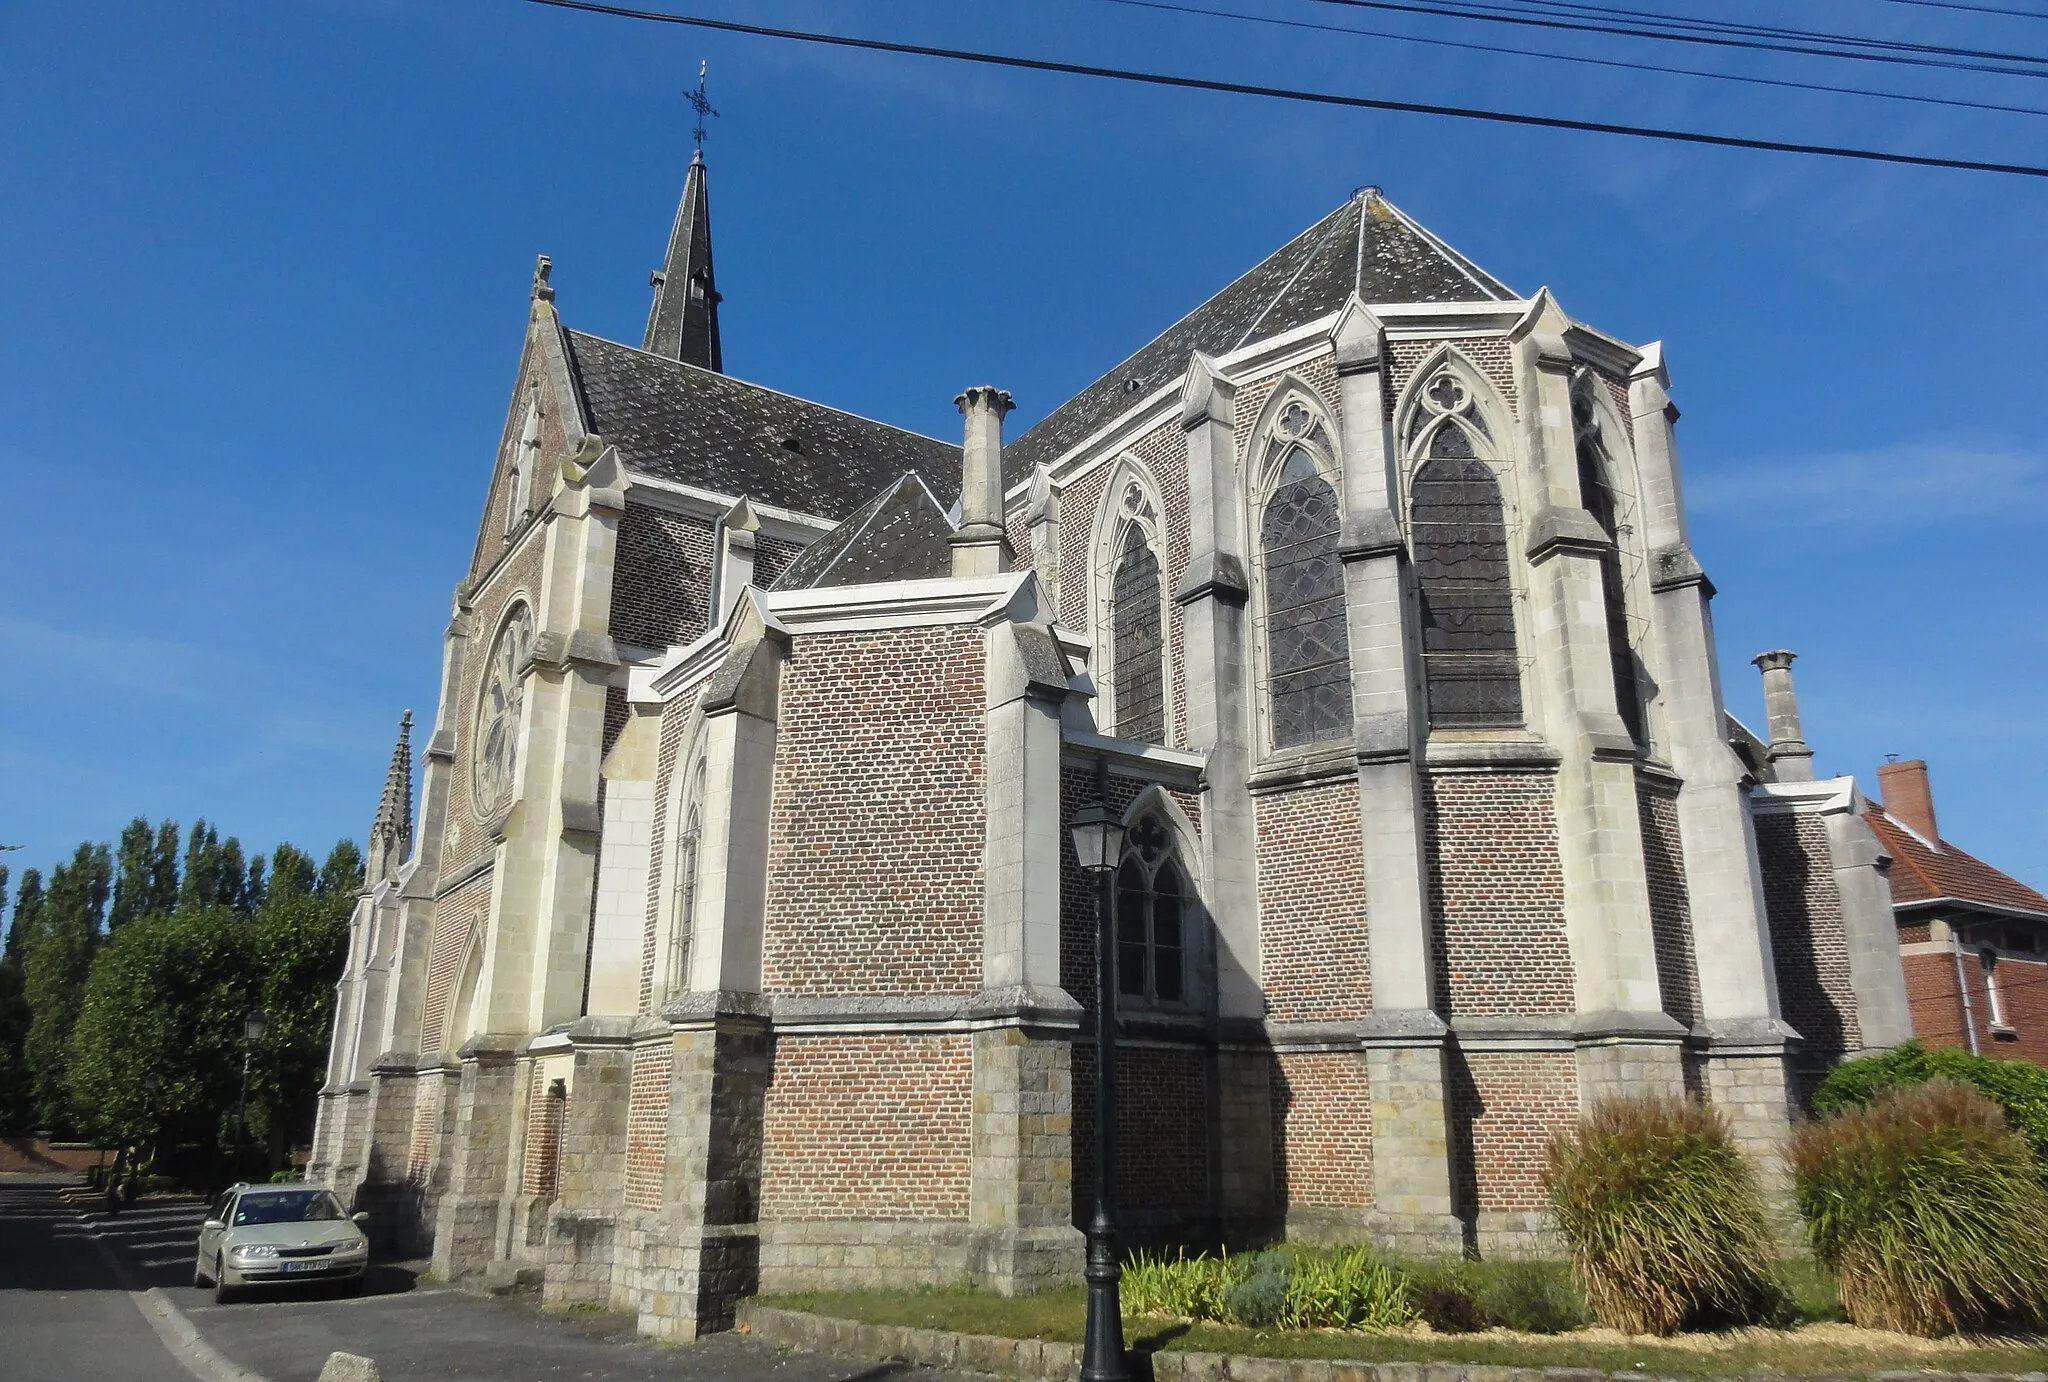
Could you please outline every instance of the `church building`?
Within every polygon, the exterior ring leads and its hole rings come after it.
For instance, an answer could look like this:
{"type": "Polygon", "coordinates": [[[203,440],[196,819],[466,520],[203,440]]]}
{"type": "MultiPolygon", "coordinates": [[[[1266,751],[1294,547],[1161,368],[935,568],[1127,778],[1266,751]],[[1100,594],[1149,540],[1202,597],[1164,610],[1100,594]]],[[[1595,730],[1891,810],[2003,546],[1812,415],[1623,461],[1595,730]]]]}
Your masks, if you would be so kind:
{"type": "Polygon", "coordinates": [[[726,374],[702,155],[691,165],[642,342],[625,345],[567,327],[543,257],[469,568],[454,589],[415,817],[410,738],[394,753],[340,994],[312,1168],[448,1281],[539,1282],[546,1301],[636,1311],[644,1333],[678,1339],[725,1326],[745,1293],[966,1281],[1007,1293],[1078,1281],[1093,1162],[1096,884],[1075,858],[1067,826],[1099,799],[1126,827],[1113,885],[1119,1218],[1127,1242],[1236,1245],[1289,1238],[1375,1242],[1408,1253],[1551,1252],[1540,1174],[1546,1141],[1602,1095],[1690,1091],[1723,1108],[1776,1196],[1790,1115],[1828,1065],[1912,1034],[1885,853],[1853,779],[1815,780],[1784,651],[1762,655],[1769,733],[1754,736],[1725,712],[1706,576],[1690,549],[1665,357],[1574,319],[1548,290],[1519,294],[1365,187],[1027,430],[1006,440],[1007,393],[966,387],[958,442],[912,434],[726,374]]]}

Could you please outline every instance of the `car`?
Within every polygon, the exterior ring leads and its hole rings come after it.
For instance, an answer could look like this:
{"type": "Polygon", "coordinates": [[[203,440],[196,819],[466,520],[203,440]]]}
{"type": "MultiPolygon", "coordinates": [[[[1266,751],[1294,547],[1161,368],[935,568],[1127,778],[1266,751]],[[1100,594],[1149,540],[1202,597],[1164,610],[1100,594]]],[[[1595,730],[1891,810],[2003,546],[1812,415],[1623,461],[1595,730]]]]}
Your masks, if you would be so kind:
{"type": "Polygon", "coordinates": [[[213,1287],[216,1303],[224,1303],[245,1286],[337,1281],[359,1286],[368,1260],[368,1244],[363,1229],[368,1213],[348,1214],[331,1190],[319,1186],[237,1184],[224,1192],[205,1218],[198,1238],[193,1285],[213,1287]]]}

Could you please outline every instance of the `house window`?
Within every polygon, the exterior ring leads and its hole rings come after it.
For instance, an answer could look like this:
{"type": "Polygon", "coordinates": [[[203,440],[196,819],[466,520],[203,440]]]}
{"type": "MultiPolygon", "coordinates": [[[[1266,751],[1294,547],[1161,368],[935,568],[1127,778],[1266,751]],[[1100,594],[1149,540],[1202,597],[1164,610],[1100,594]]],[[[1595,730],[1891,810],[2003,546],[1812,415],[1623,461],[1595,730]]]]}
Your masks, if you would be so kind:
{"type": "Polygon", "coordinates": [[[1259,527],[1263,564],[1264,626],[1273,748],[1282,749],[1351,738],[1353,730],[1343,571],[1338,552],[1341,519],[1338,498],[1318,454],[1328,447],[1322,423],[1304,405],[1296,403],[1283,410],[1268,448],[1272,486],[1259,527]]]}
{"type": "Polygon", "coordinates": [[[1502,495],[1491,464],[1491,435],[1464,380],[1447,368],[1429,382],[1409,426],[1410,462],[1420,461],[1410,483],[1410,523],[1419,597],[1428,724],[1433,728],[1509,728],[1524,723],[1507,532],[1502,495]]]}
{"type": "Polygon", "coordinates": [[[1116,878],[1117,987],[1120,997],[1172,1005],[1186,1002],[1187,932],[1192,893],[1171,852],[1171,833],[1156,818],[1147,816],[1129,831],[1125,856],[1116,878]]]}
{"type": "Polygon", "coordinates": [[[1127,526],[1113,576],[1111,600],[1111,673],[1114,702],[1114,732],[1121,737],[1151,743],[1164,742],[1164,644],[1160,565],[1143,529],[1135,522],[1127,526]]]}
{"type": "Polygon", "coordinates": [[[1646,742],[1640,681],[1628,626],[1626,588],[1621,565],[1621,542],[1628,529],[1620,520],[1618,499],[1610,481],[1611,465],[1600,437],[1600,426],[1589,396],[1583,389],[1575,394],[1573,405],[1578,470],[1582,503],[1611,543],[1600,560],[1606,629],[1617,709],[1632,738],[1638,745],[1646,742]]]}

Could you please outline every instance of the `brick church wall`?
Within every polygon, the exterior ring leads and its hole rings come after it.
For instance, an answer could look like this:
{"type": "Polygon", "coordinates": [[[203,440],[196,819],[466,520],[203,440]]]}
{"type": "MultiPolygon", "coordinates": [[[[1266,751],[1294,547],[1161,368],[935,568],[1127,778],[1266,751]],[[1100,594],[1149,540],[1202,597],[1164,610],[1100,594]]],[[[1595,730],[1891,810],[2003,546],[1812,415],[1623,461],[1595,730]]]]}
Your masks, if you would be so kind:
{"type": "Polygon", "coordinates": [[[1847,944],[1825,822],[1819,816],[1773,811],[1757,815],[1755,827],[1783,1019],[1803,1036],[1802,1064],[1816,1068],[1861,1045],[1850,978],[1847,944]]]}
{"type": "Polygon", "coordinates": [[[448,1020],[448,1010],[464,947],[472,929],[488,915],[494,874],[487,872],[469,880],[436,901],[423,1006],[421,1041],[423,1051],[437,1050],[448,1020]]]}
{"type": "Polygon", "coordinates": [[[531,1069],[527,1094],[527,1121],[520,1185],[521,1194],[550,1198],[556,1194],[559,1182],[561,1144],[567,1113],[567,1098],[551,1093],[550,1066],[536,1062],[531,1069]]]}
{"type": "Polygon", "coordinates": [[[666,1044],[638,1046],[633,1053],[629,1090],[624,1201],[628,1208],[651,1211],[661,1209],[666,1156],[673,1048],[666,1044]]]}
{"type": "Polygon", "coordinates": [[[1435,941],[1441,1004],[1448,1015],[1539,1015],[1571,1013],[1575,1007],[1574,976],[1567,943],[1552,778],[1548,773],[1432,773],[1425,788],[1425,820],[1432,908],[1440,923],[1435,941]]]}
{"type": "Polygon", "coordinates": [[[1547,1144],[1556,1133],[1574,1125],[1579,1113],[1576,1065],[1571,1052],[1472,1051],[1456,1060],[1451,1091],[1453,1139],[1467,1141],[1467,1147],[1453,1149],[1452,1165],[1465,1182],[1463,1199],[1483,1213],[1527,1213],[1548,1207],[1540,1180],[1547,1144]]]}
{"type": "Polygon", "coordinates": [[[774,1043],[773,1070],[765,1101],[761,1213],[765,1220],[862,1219],[966,1219],[969,1207],[972,1134],[972,1042],[964,1035],[857,1035],[801,1036],[783,1034],[774,1043]]]}
{"type": "Polygon", "coordinates": [[[764,968],[767,989],[790,994],[972,993],[980,987],[984,817],[983,634],[979,629],[939,627],[821,635],[796,639],[785,672],[774,776],[764,968]]]}
{"type": "Polygon", "coordinates": [[[1369,953],[1357,784],[1344,779],[1258,798],[1255,802],[1260,922],[1260,970],[1270,1018],[1276,1021],[1330,1021],[1362,1017],[1370,1008],[1369,953]]]}
{"type": "Polygon", "coordinates": [[[1277,1200],[1290,1208],[1364,1210],[1373,1204],[1371,1108],[1366,1056],[1356,1052],[1276,1052],[1271,1084],[1274,1116],[1273,1162],[1277,1176],[1277,1200]]]}
{"type": "Polygon", "coordinates": [[[768,589],[803,549],[802,544],[764,536],[757,536],[753,584],[763,590],[768,589]]]}
{"type": "MultiPolygon", "coordinates": [[[[1208,1202],[1208,1155],[1204,1052],[1192,1046],[1122,1044],[1117,1051],[1118,1158],[1115,1191],[1120,1209],[1161,1217],[1205,1213],[1208,1202]]],[[[1093,1046],[1084,1042],[1073,1048],[1073,1187],[1076,1216],[1083,1216],[1092,1209],[1095,1168],[1096,1061],[1093,1046]]]]}
{"type": "Polygon", "coordinates": [[[705,519],[628,502],[618,533],[610,615],[610,633],[617,642],[651,648],[662,648],[691,641],[703,634],[708,626],[711,579],[715,564],[714,525],[705,519]]]}
{"type": "MultiPolygon", "coordinates": [[[[1462,338],[1449,343],[1480,371],[1498,392],[1512,415],[1519,417],[1520,411],[1510,344],[1505,337],[1462,338]]],[[[1403,392],[1409,388],[1422,364],[1447,342],[1402,340],[1389,343],[1390,365],[1385,399],[1388,419],[1393,419],[1403,392]]],[[[1625,405],[1620,411],[1625,418],[1629,414],[1625,405]]]]}
{"type": "Polygon", "coordinates": [[[1697,969],[1676,802],[1671,793],[1641,783],[1638,795],[1654,945],[1664,1012],[1689,1027],[1700,1019],[1700,1004],[1697,969]]]}

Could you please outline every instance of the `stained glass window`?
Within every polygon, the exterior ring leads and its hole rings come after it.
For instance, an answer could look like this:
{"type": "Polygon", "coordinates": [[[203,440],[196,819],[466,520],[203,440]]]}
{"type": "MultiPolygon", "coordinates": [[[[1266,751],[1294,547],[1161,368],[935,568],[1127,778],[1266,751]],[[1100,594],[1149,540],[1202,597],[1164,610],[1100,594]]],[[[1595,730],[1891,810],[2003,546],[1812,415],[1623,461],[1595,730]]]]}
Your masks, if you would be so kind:
{"type": "Polygon", "coordinates": [[[672,992],[688,988],[688,965],[693,940],[699,885],[705,766],[700,759],[691,775],[684,799],[684,826],[679,841],[674,883],[675,891],[669,950],[669,986],[672,992]]]}
{"type": "Polygon", "coordinates": [[[1143,530],[1135,523],[1128,525],[1113,577],[1111,601],[1111,683],[1114,694],[1114,732],[1121,737],[1152,743],[1164,743],[1164,645],[1160,566],[1143,530]]]}
{"type": "Polygon", "coordinates": [[[1348,640],[1346,632],[1342,565],[1338,555],[1340,520],[1336,494],[1304,447],[1289,450],[1262,518],[1267,651],[1273,744],[1278,749],[1352,736],[1348,640]]]}
{"type": "Polygon", "coordinates": [[[1117,873],[1116,918],[1118,991],[1120,996],[1176,1005],[1186,1001],[1187,915],[1192,896],[1179,869],[1166,849],[1146,850],[1137,836],[1147,823],[1160,841],[1171,839],[1157,821],[1147,821],[1133,832],[1133,847],[1117,873]]]}
{"type": "Polygon", "coordinates": [[[1645,743],[1645,730],[1635,656],[1628,630],[1626,592],[1619,552],[1620,527],[1615,496],[1608,479],[1607,466],[1599,438],[1599,425],[1583,395],[1574,410],[1577,420],[1577,456],[1582,504],[1613,544],[1601,556],[1601,577],[1607,634],[1618,712],[1636,743],[1645,743]]]}
{"type": "Polygon", "coordinates": [[[1445,419],[1430,442],[1430,458],[1416,474],[1411,487],[1411,522],[1421,609],[1422,639],[1429,723],[1438,728],[1519,726],[1523,718],[1506,532],[1500,490],[1489,465],[1473,456],[1472,439],[1455,420],[1445,419]]]}

